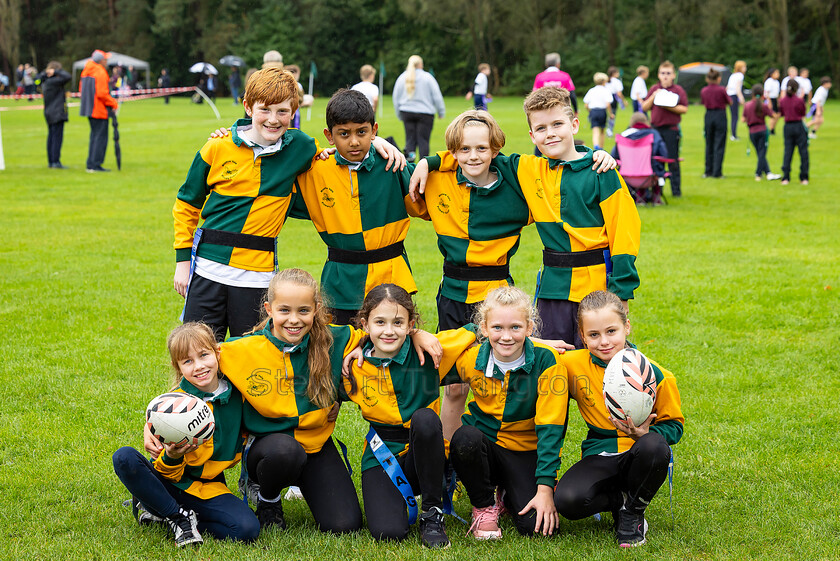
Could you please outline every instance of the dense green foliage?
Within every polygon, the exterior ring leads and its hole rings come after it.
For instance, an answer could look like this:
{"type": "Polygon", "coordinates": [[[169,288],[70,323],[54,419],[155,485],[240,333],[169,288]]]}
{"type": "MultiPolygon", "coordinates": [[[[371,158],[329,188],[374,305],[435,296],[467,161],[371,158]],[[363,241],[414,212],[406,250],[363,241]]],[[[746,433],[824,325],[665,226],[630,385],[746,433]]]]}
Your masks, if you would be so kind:
{"type": "MultiPolygon", "coordinates": [[[[651,505],[649,544],[639,550],[619,553],[606,520],[561,521],[559,536],[551,540],[520,538],[507,518],[501,543],[478,543],[464,536],[467,527],[448,519],[452,548],[445,552],[422,551],[414,530],[405,544],[375,544],[366,532],[339,538],[319,534],[304,503],[287,504],[288,532],[269,531],[252,547],[209,541],[197,551],[178,552],[162,530],[140,529],[120,503],[127,495],[112,471],[110,455],[121,445],[140,446],[143,409],[151,397],[169,388],[165,336],[177,323],[181,300],[173,290],[172,203],[194,154],[214,128],[241,116],[241,109],[222,99],[223,121],[216,121],[208,108],[177,97],[167,107],[160,99],[128,103],[120,111],[124,170],[95,176],[83,173],[89,125],[72,114],[66,129],[62,161],[74,169],[48,170],[44,150],[45,126],[40,111],[0,111],[7,170],[1,172],[3,211],[0,217],[0,322],[6,334],[0,341],[0,381],[3,399],[0,424],[0,559],[487,559],[817,559],[837,558],[840,529],[836,508],[840,485],[835,443],[839,362],[840,284],[837,267],[840,206],[834,158],[840,146],[840,105],[826,106],[826,125],[811,144],[811,185],[753,181],[754,155],[745,155],[746,142],[728,142],[723,180],[703,179],[702,109],[693,105],[683,120],[683,197],[659,208],[641,208],[642,242],[638,263],[642,284],[631,304],[632,339],[645,353],[676,374],[687,424],[684,438],[677,447],[672,520],[666,485],[651,505]]],[[[413,219],[406,243],[420,291],[417,299],[428,326],[435,324],[434,297],[442,263],[430,224],[413,219]]],[[[292,219],[283,230],[282,266],[301,266],[318,275],[327,252],[311,224],[292,219]]],[[[499,98],[490,107],[508,135],[507,151],[531,151],[519,98],[499,98]]],[[[512,263],[513,276],[524,290],[532,292],[542,244],[530,226],[512,263]]],[[[336,433],[350,447],[352,464],[358,468],[365,425],[351,404],[343,406],[336,433]]],[[[562,470],[578,459],[585,428],[573,406],[562,470]]],[[[324,101],[319,99],[304,129],[322,138],[324,101]]],[[[383,133],[402,139],[402,129],[389,110],[380,121],[383,133]]],[[[771,138],[769,161],[775,173],[781,165],[781,139],[771,138]]],[[[443,147],[443,121],[437,121],[432,137],[433,150],[443,147]]],[[[450,117],[467,107],[462,98],[447,98],[450,117]]],[[[455,508],[468,517],[469,503],[461,498],[455,508]]],[[[0,106],[26,107],[28,102],[1,101],[0,106]]],[[[113,167],[113,148],[109,145],[106,166],[113,167]]],[[[627,123],[627,111],[619,113],[619,129],[627,123]]],[[[578,137],[590,138],[586,124],[578,137]]]]}
{"type": "Polygon", "coordinates": [[[44,0],[5,0],[0,3],[0,32],[1,70],[7,72],[19,62],[31,61],[40,69],[52,58],[67,65],[99,48],[125,53],[150,61],[155,77],[162,67],[170,68],[174,85],[192,85],[195,78],[186,71],[192,63],[203,60],[216,64],[226,53],[243,56],[249,65],[258,67],[266,50],[279,49],[287,62],[301,65],[305,82],[311,60],[318,68],[315,90],[324,95],[358,80],[358,69],[362,64],[385,65],[387,92],[412,53],[422,55],[446,94],[454,95],[470,89],[478,62],[489,62],[494,69],[492,92],[519,95],[530,89],[535,74],[543,69],[543,55],[551,50],[563,54],[563,66],[583,89],[589,87],[592,74],[614,64],[622,68],[628,88],[640,63],[653,67],[668,58],[678,65],[701,60],[732,64],[737,58],[748,61],[747,86],[762,78],[766,68],[793,65],[810,67],[812,79],[828,73],[840,83],[840,1],[808,0],[794,3],[787,0],[742,1],[644,0],[629,2],[606,0],[562,2],[489,0],[72,0],[57,3],[44,0]],[[15,8],[21,24],[14,26],[15,8]]]}

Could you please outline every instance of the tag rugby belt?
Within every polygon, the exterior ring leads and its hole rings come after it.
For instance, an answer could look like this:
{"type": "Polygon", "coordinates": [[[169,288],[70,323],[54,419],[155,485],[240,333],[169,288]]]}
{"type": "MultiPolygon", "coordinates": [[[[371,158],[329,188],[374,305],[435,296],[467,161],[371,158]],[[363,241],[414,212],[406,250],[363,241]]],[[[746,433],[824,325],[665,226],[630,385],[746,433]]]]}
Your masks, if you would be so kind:
{"type": "Polygon", "coordinates": [[[275,252],[275,239],[271,237],[257,236],[255,235],[211,229],[202,229],[201,242],[209,244],[246,249],[270,252],[275,252]]]}
{"type": "Polygon", "coordinates": [[[472,267],[458,266],[445,261],[443,262],[443,272],[445,276],[455,280],[468,281],[490,281],[505,280],[510,276],[509,269],[509,265],[493,266],[482,266],[472,267]]]}
{"type": "Polygon", "coordinates": [[[403,255],[404,251],[404,246],[403,242],[396,242],[396,243],[377,249],[364,251],[348,250],[331,247],[328,248],[328,260],[339,263],[354,264],[371,264],[386,261],[403,255]]]}
{"type": "Polygon", "coordinates": [[[546,248],[543,251],[543,265],[558,268],[568,268],[585,267],[603,264],[605,263],[605,249],[596,249],[579,252],[560,252],[546,248]]]}

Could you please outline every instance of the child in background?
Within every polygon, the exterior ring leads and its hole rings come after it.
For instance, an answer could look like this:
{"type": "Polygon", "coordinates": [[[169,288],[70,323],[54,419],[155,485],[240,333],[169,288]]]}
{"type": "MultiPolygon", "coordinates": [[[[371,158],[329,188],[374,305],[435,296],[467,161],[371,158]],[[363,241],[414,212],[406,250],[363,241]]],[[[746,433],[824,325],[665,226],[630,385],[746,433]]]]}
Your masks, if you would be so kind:
{"type": "Polygon", "coordinates": [[[818,130],[824,122],[824,108],[832,82],[830,76],[823,76],[820,81],[820,85],[817,89],[812,99],[812,104],[808,114],[812,119],[805,124],[809,131],[809,139],[816,139],[818,130]]]}
{"type": "Polygon", "coordinates": [[[240,462],[244,441],[241,425],[243,402],[241,394],[219,373],[219,350],[212,330],[203,323],[185,323],[172,331],[167,340],[175,381],[175,392],[182,392],[202,399],[208,404],[215,418],[215,428],[212,439],[199,446],[187,444],[161,444],[152,438],[156,445],[153,464],[132,447],[122,447],[112,456],[115,473],[132,495],[132,507],[140,525],[165,521],[174,532],[177,547],[203,542],[200,531],[219,539],[252,542],[258,537],[260,530],[259,522],[253,512],[226,487],[223,471],[240,462]]]}
{"type": "Polygon", "coordinates": [[[668,158],[674,161],[668,163],[672,195],[676,197],[681,197],[681,172],[679,162],[679,154],[681,133],[680,128],[681,116],[688,111],[688,96],[684,89],[675,82],[676,76],[674,64],[667,60],[660,64],[658,71],[659,82],[651,87],[643,103],[643,111],[651,111],[651,125],[659,131],[668,150],[668,158]]]}
{"type": "Polygon", "coordinates": [[[703,177],[709,177],[722,178],[722,167],[725,151],[727,126],[725,110],[732,102],[725,88],[720,86],[721,78],[720,72],[715,69],[709,69],[706,78],[707,85],[701,91],[701,102],[706,108],[704,132],[705,132],[705,172],[703,177]]]}
{"type": "Polygon", "coordinates": [[[608,120],[615,118],[612,109],[612,104],[614,100],[613,93],[605,86],[608,81],[608,76],[600,71],[594,74],[593,80],[596,86],[589,89],[583,98],[583,102],[589,112],[589,119],[592,130],[592,141],[594,150],[604,149],[605,144],[605,130],[608,120]]]}
{"type": "Polygon", "coordinates": [[[747,68],[744,60],[737,60],[734,65],[734,71],[730,76],[726,88],[726,94],[730,97],[731,127],[731,133],[730,140],[735,141],[740,140],[737,134],[737,125],[739,117],[739,107],[745,103],[743,92],[744,74],[747,68]]]}
{"type": "Polygon", "coordinates": [[[625,308],[617,296],[605,291],[595,291],[580,301],[579,326],[587,349],[568,352],[559,358],[568,373],[569,397],[575,400],[589,431],[582,445],[582,459],[567,470],[557,484],[554,497],[557,511],[569,520],[579,520],[604,511],[612,511],[618,543],[621,547],[643,546],[648,525],[643,514],[667,476],[671,455],[669,446],[678,443],[683,433],[684,419],[681,410],[680,397],[673,374],[650,361],[656,380],[656,398],[651,415],[637,428],[631,419],[620,421],[610,416],[601,393],[605,368],[611,359],[625,347],[635,348],[627,342],[630,326],[625,308]]]}
{"type": "Polygon", "coordinates": [[[358,404],[365,419],[376,434],[370,434],[362,458],[362,491],[367,522],[372,536],[377,540],[403,540],[409,532],[409,521],[406,511],[406,500],[372,451],[371,441],[377,435],[396,459],[411,488],[411,496],[422,494],[422,511],[419,517],[420,540],[423,546],[431,548],[449,547],[443,516],[443,482],[445,457],[445,447],[439,411],[440,405],[439,388],[442,376],[449,371],[458,356],[475,343],[475,333],[465,328],[437,333],[443,349],[439,370],[429,362],[422,366],[412,350],[408,335],[415,325],[418,315],[410,295],[402,288],[393,284],[382,284],[372,289],[365,298],[358,316],[358,325],[369,333],[369,339],[363,348],[365,359],[361,366],[354,364],[351,375],[344,380],[339,392],[342,400],[350,400],[358,404]]]}
{"type": "Polygon", "coordinates": [[[566,374],[556,350],[528,338],[536,329],[537,315],[529,296],[518,288],[507,286],[492,291],[477,310],[476,323],[480,330],[482,342],[458,358],[452,377],[470,385],[474,395],[463,417],[463,425],[455,432],[450,445],[451,460],[465,487],[473,508],[471,532],[477,539],[500,539],[501,535],[498,519],[502,503],[512,515],[517,529],[523,535],[552,534],[559,522],[553,499],[553,492],[564,439],[568,400],[566,374]],[[495,493],[498,485],[502,499],[497,501],[495,493]]]}
{"type": "MultiPolygon", "coordinates": [[[[799,71],[796,66],[789,66],[787,70],[787,76],[782,80],[780,85],[781,89],[780,99],[781,99],[787,96],[787,86],[790,81],[797,81],[799,71]]],[[[801,96],[801,91],[797,93],[801,96]]]]}
{"type": "Polygon", "coordinates": [[[784,152],[781,185],[789,185],[792,159],[794,147],[798,148],[800,157],[800,183],[806,186],[809,182],[809,158],[807,130],[803,122],[806,112],[804,100],[798,93],[799,85],[796,80],[790,79],[787,84],[785,95],[779,102],[781,116],[785,119],[784,132],[784,152]]]}
{"type": "Polygon", "coordinates": [[[770,129],[770,134],[775,136],[775,128],[778,118],[779,108],[778,104],[781,91],[781,85],[779,81],[780,73],[777,68],[770,68],[765,75],[765,80],[763,86],[765,98],[769,101],[772,112],[774,116],[771,118],[770,129]]]}
{"type": "Polygon", "coordinates": [[[492,100],[489,93],[489,77],[491,70],[490,65],[486,63],[481,63],[478,67],[478,73],[475,78],[473,89],[467,94],[466,99],[473,98],[475,110],[487,110],[487,103],[492,100]]]}
{"type": "Polygon", "coordinates": [[[312,105],[312,100],[305,95],[303,86],[300,81],[301,70],[299,66],[292,64],[288,65],[285,65],[285,70],[292,74],[296,82],[298,95],[298,108],[293,117],[291,125],[291,128],[300,129],[301,127],[300,109],[304,107],[308,107],[312,105]]]}
{"type": "MultiPolygon", "coordinates": [[[[651,148],[651,169],[658,178],[656,185],[652,187],[649,195],[642,196],[638,190],[631,191],[637,204],[646,204],[648,198],[654,206],[662,205],[662,189],[664,185],[664,164],[656,157],[667,158],[667,149],[658,131],[652,128],[644,112],[636,112],[631,115],[628,128],[621,132],[621,136],[635,141],[649,135],[654,136],[651,148]]],[[[610,154],[615,158],[619,160],[618,142],[610,154]]]]}
{"type": "Polygon", "coordinates": [[[376,69],[371,65],[367,64],[361,67],[360,72],[361,81],[352,86],[351,90],[359,91],[367,98],[375,112],[377,110],[379,98],[379,88],[374,82],[376,74],[376,69]]]}
{"type": "Polygon", "coordinates": [[[328,258],[321,275],[321,286],[331,307],[332,324],[348,325],[357,313],[367,292],[381,283],[395,283],[410,293],[417,291],[403,243],[409,228],[407,204],[415,215],[423,212],[410,204],[407,195],[413,164],[401,171],[387,171],[387,162],[370,147],[378,129],[373,109],[364,94],[356,90],[340,89],[332,97],[326,107],[326,128],[324,133],[330,144],[336,146],[337,152],[325,160],[315,160],[311,168],[297,177],[297,194],[290,215],[295,218],[310,219],[328,248],[328,258]]]}
{"type": "Polygon", "coordinates": [[[766,159],[767,145],[767,129],[765,122],[765,117],[779,117],[763,101],[763,88],[761,84],[755,84],[752,89],[753,99],[745,105],[742,119],[749,127],[750,140],[755,148],[758,161],[755,176],[756,181],[760,181],[765,173],[767,180],[775,180],[780,179],[781,175],[771,173],[769,165],[766,159]]]}
{"type": "Polygon", "coordinates": [[[804,99],[806,106],[811,103],[813,91],[813,86],[809,77],[811,72],[806,68],[801,68],[796,79],[800,86],[798,95],[804,99]]]}
{"type": "Polygon", "coordinates": [[[639,65],[636,70],[637,75],[631,86],[630,96],[633,103],[633,112],[643,112],[642,107],[642,103],[647,95],[647,86],[645,82],[649,75],[649,68],[644,65],[639,65]]]}
{"type": "Polygon", "coordinates": [[[606,129],[606,133],[608,137],[612,137],[614,133],[614,129],[617,110],[626,106],[623,91],[624,87],[620,77],[620,72],[618,68],[614,66],[609,66],[607,74],[609,79],[607,86],[613,96],[611,104],[612,115],[608,122],[606,129]]]}

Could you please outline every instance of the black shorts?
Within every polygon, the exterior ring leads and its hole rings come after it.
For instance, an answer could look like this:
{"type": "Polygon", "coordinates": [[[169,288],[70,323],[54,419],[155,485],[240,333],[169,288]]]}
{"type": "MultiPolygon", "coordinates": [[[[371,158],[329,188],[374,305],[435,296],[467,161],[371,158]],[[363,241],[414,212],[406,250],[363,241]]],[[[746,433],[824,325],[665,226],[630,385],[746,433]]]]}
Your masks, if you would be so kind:
{"type": "Polygon", "coordinates": [[[589,116],[590,126],[593,128],[604,128],[606,125],[607,117],[607,113],[606,109],[596,109],[590,109],[589,116]]]}
{"type": "Polygon", "coordinates": [[[469,304],[453,300],[442,295],[439,290],[436,300],[437,304],[439,322],[438,327],[438,331],[456,329],[472,322],[475,311],[482,302],[478,302],[469,304]]]}

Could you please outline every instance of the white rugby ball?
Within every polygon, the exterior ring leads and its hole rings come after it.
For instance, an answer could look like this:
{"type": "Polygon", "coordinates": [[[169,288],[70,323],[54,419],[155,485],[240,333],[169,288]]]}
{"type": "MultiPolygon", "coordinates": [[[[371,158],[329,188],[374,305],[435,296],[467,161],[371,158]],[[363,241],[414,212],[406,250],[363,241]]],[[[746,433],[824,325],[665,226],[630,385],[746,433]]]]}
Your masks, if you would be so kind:
{"type": "Polygon", "coordinates": [[[153,435],[165,444],[188,444],[201,445],[212,437],[215,427],[214,417],[209,405],[202,400],[189,394],[177,392],[173,392],[160,395],[152,400],[149,404],[146,411],[146,420],[152,424],[150,428],[153,435]]]}
{"type": "Polygon", "coordinates": [[[639,426],[646,421],[651,412],[656,399],[656,378],[652,366],[646,357],[636,349],[628,348],[620,351],[611,359],[604,373],[603,386],[604,401],[608,412],[611,416],[619,420],[625,420],[629,416],[635,425],[639,426]]]}

